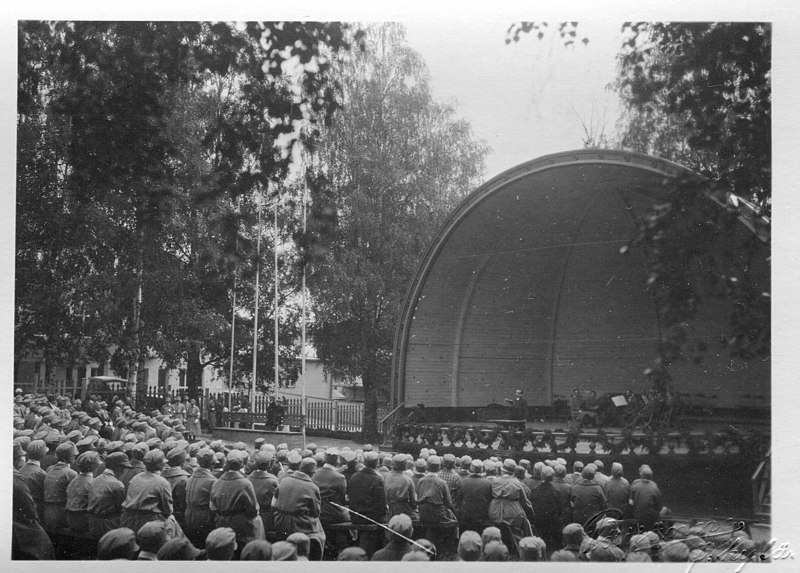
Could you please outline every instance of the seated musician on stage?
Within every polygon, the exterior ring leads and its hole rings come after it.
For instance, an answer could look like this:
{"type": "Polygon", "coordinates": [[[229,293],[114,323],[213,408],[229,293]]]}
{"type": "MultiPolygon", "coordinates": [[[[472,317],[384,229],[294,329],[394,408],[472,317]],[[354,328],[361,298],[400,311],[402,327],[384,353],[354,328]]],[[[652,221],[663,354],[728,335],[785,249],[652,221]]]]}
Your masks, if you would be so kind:
{"type": "Polygon", "coordinates": [[[516,420],[527,421],[527,401],[524,399],[522,390],[518,389],[515,394],[515,399],[511,399],[505,398],[504,401],[510,403],[510,419],[516,420]]]}
{"type": "MultiPolygon", "coordinates": [[[[578,424],[580,428],[585,425],[595,425],[597,414],[595,410],[588,409],[581,396],[579,388],[575,388],[569,401],[569,405],[572,416],[578,424]]],[[[596,394],[593,392],[595,401],[593,406],[597,407],[596,394]]]]}

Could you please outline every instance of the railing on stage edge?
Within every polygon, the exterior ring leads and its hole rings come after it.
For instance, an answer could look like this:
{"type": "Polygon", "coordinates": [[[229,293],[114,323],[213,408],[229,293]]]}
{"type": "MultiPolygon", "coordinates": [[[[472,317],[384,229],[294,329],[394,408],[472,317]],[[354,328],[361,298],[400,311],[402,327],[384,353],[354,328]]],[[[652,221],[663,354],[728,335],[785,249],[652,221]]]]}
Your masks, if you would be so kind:
{"type": "Polygon", "coordinates": [[[473,426],[457,426],[442,424],[402,424],[398,426],[392,441],[396,450],[410,452],[425,447],[463,455],[472,452],[494,452],[560,454],[573,455],[580,453],[591,455],[684,455],[693,456],[734,455],[752,459],[761,459],[770,448],[770,436],[755,430],[751,432],[741,432],[732,430],[712,432],[672,431],[667,429],[642,431],[624,430],[616,433],[599,430],[590,431],[574,429],[566,431],[531,429],[520,431],[495,427],[484,423],[473,426]]]}

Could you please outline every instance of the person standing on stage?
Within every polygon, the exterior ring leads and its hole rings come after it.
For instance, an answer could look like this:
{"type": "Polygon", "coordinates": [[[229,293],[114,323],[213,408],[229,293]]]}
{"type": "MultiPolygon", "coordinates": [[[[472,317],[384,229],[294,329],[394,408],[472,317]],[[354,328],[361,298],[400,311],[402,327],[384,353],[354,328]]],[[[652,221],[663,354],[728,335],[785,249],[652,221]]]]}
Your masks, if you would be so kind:
{"type": "Polygon", "coordinates": [[[513,400],[506,398],[505,401],[511,404],[510,419],[517,420],[527,421],[527,401],[523,398],[523,390],[517,389],[513,400]]]}

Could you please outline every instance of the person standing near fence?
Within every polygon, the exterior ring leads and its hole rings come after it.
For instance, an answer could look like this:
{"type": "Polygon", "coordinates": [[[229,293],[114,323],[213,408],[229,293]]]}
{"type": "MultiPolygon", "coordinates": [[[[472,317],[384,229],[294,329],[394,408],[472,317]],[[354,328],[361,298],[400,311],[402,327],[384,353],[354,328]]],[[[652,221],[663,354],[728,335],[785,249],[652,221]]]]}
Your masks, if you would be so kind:
{"type": "Polygon", "coordinates": [[[206,419],[208,427],[209,433],[212,433],[214,429],[217,425],[217,411],[219,407],[218,403],[215,397],[209,394],[208,398],[206,401],[206,419]]]}
{"type": "Polygon", "coordinates": [[[186,409],[186,424],[189,441],[195,441],[200,432],[200,410],[196,403],[196,399],[191,399],[186,409]]]}

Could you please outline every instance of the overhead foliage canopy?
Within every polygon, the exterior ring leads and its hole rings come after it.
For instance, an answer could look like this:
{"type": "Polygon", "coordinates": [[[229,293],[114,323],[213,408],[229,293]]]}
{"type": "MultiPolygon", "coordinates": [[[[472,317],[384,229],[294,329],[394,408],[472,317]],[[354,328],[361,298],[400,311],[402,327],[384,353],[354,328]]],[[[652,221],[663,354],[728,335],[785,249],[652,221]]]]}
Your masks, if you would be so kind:
{"type": "Polygon", "coordinates": [[[342,89],[342,108],[336,112],[330,126],[323,131],[310,163],[311,215],[308,234],[302,240],[308,264],[309,286],[313,295],[315,320],[311,331],[319,356],[334,373],[350,378],[361,377],[365,388],[368,435],[375,430],[375,403],[388,387],[393,337],[402,301],[417,264],[445,216],[481,179],[487,146],[475,140],[468,122],[456,118],[453,106],[436,102],[431,95],[427,68],[419,55],[407,46],[402,26],[385,24],[367,29],[364,51],[353,52],[336,67],[342,89]]]}
{"type": "Polygon", "coordinates": [[[247,23],[171,22],[23,22],[19,24],[17,229],[15,350],[18,357],[40,351],[47,361],[65,363],[108,359],[108,348],[116,348],[112,363],[119,372],[136,373],[151,350],[171,363],[187,360],[191,388],[199,384],[199,355],[211,354],[217,361],[230,342],[231,271],[253,272],[254,194],[287,176],[294,146],[300,145],[298,123],[325,125],[337,107],[330,71],[331,61],[343,47],[346,25],[292,22],[247,23]]]}

